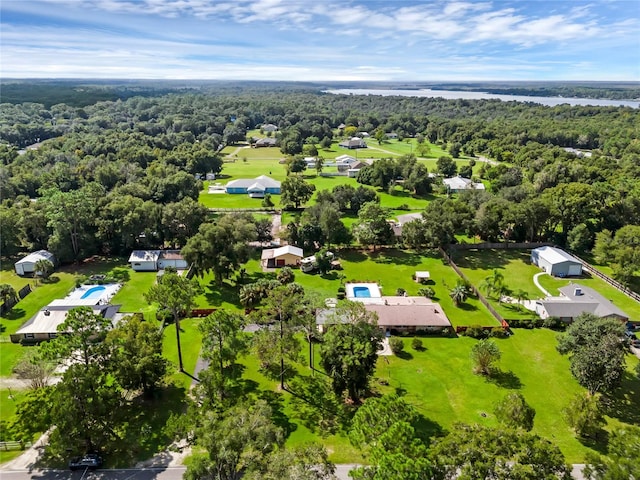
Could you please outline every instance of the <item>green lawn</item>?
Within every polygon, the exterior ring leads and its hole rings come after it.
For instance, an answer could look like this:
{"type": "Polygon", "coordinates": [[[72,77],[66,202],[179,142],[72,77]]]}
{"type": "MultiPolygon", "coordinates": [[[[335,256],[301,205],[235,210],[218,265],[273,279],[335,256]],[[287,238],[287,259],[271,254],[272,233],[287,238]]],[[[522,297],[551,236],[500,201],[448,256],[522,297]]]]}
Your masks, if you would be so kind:
{"type": "MultiPolygon", "coordinates": [[[[181,332],[181,342],[184,370],[191,373],[195,371],[196,362],[200,353],[201,345],[201,337],[198,328],[201,319],[185,319],[180,322],[181,332]]],[[[163,355],[171,362],[174,367],[173,373],[170,376],[169,381],[179,387],[189,389],[192,382],[192,378],[185,374],[178,371],[179,363],[178,359],[176,335],[175,325],[171,324],[164,329],[163,346],[163,355]]]]}
{"type": "MultiPolygon", "coordinates": [[[[490,276],[495,268],[504,276],[504,284],[513,291],[520,290],[527,292],[529,299],[544,298],[543,293],[533,284],[533,276],[541,271],[538,267],[530,263],[530,250],[517,250],[497,249],[495,250],[460,250],[454,254],[453,259],[466,276],[477,288],[481,286],[486,277],[490,276]]],[[[507,304],[500,304],[494,296],[488,298],[492,305],[504,318],[533,319],[537,318],[536,314],[518,306],[507,304]]],[[[486,296],[486,292],[481,292],[486,296]]]]}
{"type": "MultiPolygon", "coordinates": [[[[2,421],[11,422],[15,414],[17,405],[22,399],[24,396],[24,392],[5,389],[0,389],[0,418],[2,421]]],[[[21,450],[4,451],[0,450],[0,464],[7,462],[17,457],[24,452],[21,450]]]]}
{"type": "Polygon", "coordinates": [[[119,311],[129,313],[143,313],[146,319],[153,318],[157,307],[148,304],[143,296],[155,282],[156,278],[156,272],[137,272],[128,267],[128,278],[126,282],[111,300],[112,305],[118,304],[123,305],[119,311]]]}
{"type": "MultiPolygon", "coordinates": [[[[501,372],[491,380],[473,374],[469,353],[476,340],[467,337],[453,338],[423,337],[424,350],[417,352],[410,347],[410,339],[404,339],[406,353],[401,357],[380,357],[372,387],[379,393],[400,392],[426,418],[421,427],[433,435],[448,430],[455,422],[476,423],[496,427],[498,424],[493,413],[494,405],[509,392],[519,391],[536,410],[534,432],[552,441],[560,447],[570,463],[582,463],[590,447],[577,440],[563,419],[562,411],[573,396],[583,391],[570,374],[568,358],[558,354],[556,350],[556,333],[545,329],[532,330],[519,330],[511,338],[497,341],[503,355],[499,365],[501,372]],[[381,381],[388,382],[388,386],[383,386],[381,381]]],[[[244,356],[241,361],[245,368],[243,377],[250,385],[253,393],[269,400],[281,421],[289,426],[288,446],[316,440],[323,443],[331,454],[330,459],[337,463],[362,462],[359,452],[353,448],[342,433],[324,438],[304,427],[290,405],[291,394],[279,391],[277,381],[266,377],[259,369],[254,356],[244,356]]],[[[637,410],[640,405],[640,381],[629,373],[638,361],[630,356],[628,373],[609,413],[607,429],[626,423],[631,424],[637,421],[637,410]]],[[[306,362],[296,365],[298,375],[310,375],[306,362]]],[[[303,342],[302,351],[306,355],[306,346],[303,342]]]]}

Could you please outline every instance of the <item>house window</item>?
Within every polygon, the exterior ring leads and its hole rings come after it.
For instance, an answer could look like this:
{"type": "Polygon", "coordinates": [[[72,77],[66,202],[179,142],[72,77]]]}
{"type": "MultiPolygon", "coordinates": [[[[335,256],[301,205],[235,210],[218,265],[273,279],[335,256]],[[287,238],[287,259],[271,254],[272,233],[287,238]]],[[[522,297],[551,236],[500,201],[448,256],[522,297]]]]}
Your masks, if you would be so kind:
{"type": "Polygon", "coordinates": [[[57,337],[57,333],[49,333],[48,336],[51,339],[53,339],[57,337]]]}
{"type": "Polygon", "coordinates": [[[28,334],[24,334],[24,338],[27,339],[34,339],[35,337],[33,333],[26,333],[28,334]]]}

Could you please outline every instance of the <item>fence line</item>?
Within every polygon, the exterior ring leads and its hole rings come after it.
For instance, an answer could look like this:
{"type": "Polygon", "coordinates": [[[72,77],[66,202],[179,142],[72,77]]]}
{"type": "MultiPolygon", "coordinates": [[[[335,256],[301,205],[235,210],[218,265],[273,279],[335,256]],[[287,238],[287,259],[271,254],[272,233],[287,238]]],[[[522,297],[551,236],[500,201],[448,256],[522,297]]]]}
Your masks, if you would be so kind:
{"type": "Polygon", "coordinates": [[[15,450],[23,450],[32,446],[31,442],[13,441],[5,441],[0,443],[0,450],[4,451],[15,450]]]}
{"type": "Polygon", "coordinates": [[[210,213],[237,213],[235,212],[241,213],[245,212],[252,213],[257,213],[274,214],[281,213],[281,211],[275,208],[269,208],[263,207],[257,208],[210,208],[208,209],[210,213]]]}
{"type": "MultiPolygon", "coordinates": [[[[475,286],[464,274],[458,267],[455,263],[443,249],[439,248],[440,253],[447,262],[454,270],[471,288],[480,301],[489,311],[500,324],[504,328],[509,328],[509,325],[506,321],[491,305],[475,286]]],[[[485,328],[492,328],[490,327],[482,327],[485,328]]]]}
{"type": "Polygon", "coordinates": [[[467,250],[476,249],[480,250],[489,249],[529,249],[544,246],[551,246],[554,244],[547,242],[529,242],[507,243],[503,242],[499,243],[485,242],[473,244],[468,243],[454,244],[450,244],[447,248],[452,251],[461,250],[467,250]]]}
{"type": "Polygon", "coordinates": [[[600,278],[612,286],[628,296],[635,301],[640,302],[640,295],[630,289],[622,284],[611,278],[606,275],[598,270],[590,264],[584,260],[572,253],[573,256],[582,263],[583,268],[600,278]]]}

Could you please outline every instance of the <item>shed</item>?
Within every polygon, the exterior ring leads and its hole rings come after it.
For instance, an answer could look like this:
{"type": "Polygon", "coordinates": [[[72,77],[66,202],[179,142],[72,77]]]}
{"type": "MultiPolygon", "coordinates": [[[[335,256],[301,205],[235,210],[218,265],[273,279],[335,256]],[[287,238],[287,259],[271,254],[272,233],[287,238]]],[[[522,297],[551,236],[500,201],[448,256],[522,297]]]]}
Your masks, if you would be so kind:
{"type": "Polygon", "coordinates": [[[159,256],[160,251],[156,250],[141,250],[139,251],[133,251],[129,257],[128,261],[131,265],[132,269],[136,271],[157,271],[157,263],[159,256]]]}
{"type": "Polygon", "coordinates": [[[35,266],[38,261],[43,260],[47,260],[56,265],[56,260],[54,254],[46,250],[42,250],[31,253],[15,263],[15,270],[18,275],[23,275],[36,273],[36,269],[35,266]]]}
{"type": "Polygon", "coordinates": [[[301,261],[303,257],[303,251],[301,248],[289,245],[272,249],[266,249],[262,251],[261,260],[261,265],[265,268],[272,268],[288,266],[297,266],[301,261]]]}
{"type": "Polygon", "coordinates": [[[178,270],[184,270],[188,268],[188,263],[183,257],[178,250],[166,250],[160,252],[157,263],[158,270],[162,270],[169,267],[172,267],[178,270]]]}
{"type": "Polygon", "coordinates": [[[531,262],[538,266],[550,275],[561,277],[574,276],[580,276],[582,273],[582,263],[577,259],[561,249],[549,246],[544,246],[532,250],[531,255],[531,262]]]}

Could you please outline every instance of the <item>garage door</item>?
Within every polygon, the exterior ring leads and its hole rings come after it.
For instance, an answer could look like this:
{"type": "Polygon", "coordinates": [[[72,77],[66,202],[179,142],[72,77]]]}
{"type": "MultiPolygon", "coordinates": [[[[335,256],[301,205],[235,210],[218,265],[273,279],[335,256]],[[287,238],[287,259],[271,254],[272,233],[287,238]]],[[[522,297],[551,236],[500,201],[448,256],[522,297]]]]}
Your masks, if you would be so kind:
{"type": "Polygon", "coordinates": [[[569,276],[580,276],[582,273],[582,265],[580,264],[577,265],[573,264],[569,266],[569,276]]]}

